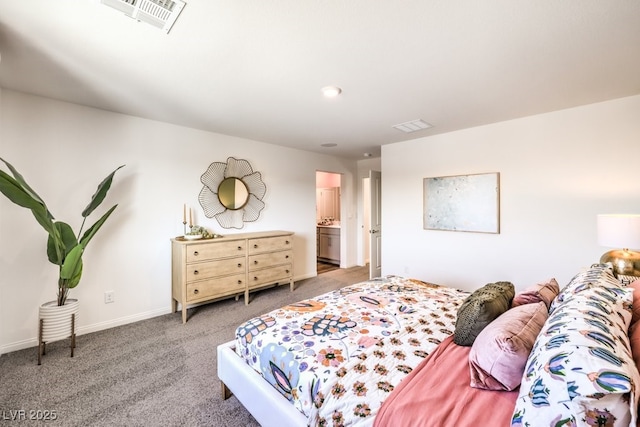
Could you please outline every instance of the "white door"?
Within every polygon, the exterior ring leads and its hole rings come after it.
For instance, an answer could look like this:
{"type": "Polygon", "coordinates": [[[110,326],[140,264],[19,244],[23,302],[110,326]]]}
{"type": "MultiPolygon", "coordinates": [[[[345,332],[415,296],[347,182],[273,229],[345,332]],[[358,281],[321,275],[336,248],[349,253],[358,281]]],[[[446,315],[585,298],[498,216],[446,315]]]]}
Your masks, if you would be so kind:
{"type": "Polygon", "coordinates": [[[381,172],[373,171],[369,171],[370,183],[370,228],[369,232],[370,242],[370,253],[369,257],[370,263],[370,278],[381,277],[381,212],[381,172]]]}

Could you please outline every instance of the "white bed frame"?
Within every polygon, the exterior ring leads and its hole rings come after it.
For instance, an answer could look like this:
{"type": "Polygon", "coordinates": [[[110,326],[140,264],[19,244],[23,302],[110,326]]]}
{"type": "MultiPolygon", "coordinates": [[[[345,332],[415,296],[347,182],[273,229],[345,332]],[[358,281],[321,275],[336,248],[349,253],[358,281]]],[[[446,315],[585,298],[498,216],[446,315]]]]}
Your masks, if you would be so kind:
{"type": "Polygon", "coordinates": [[[260,424],[265,427],[277,426],[282,427],[299,427],[307,425],[307,418],[299,411],[282,395],[258,373],[235,353],[235,342],[231,341],[217,346],[217,370],[218,376],[222,383],[223,398],[227,399],[233,394],[260,424]]]}

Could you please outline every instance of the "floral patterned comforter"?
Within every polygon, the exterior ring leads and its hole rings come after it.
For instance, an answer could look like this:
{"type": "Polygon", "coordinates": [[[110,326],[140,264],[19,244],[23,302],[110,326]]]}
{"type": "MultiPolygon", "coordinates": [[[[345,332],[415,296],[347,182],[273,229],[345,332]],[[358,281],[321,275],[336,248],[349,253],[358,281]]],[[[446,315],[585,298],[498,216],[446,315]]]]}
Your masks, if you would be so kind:
{"type": "Polygon", "coordinates": [[[391,392],[440,342],[453,333],[457,310],[469,293],[451,288],[394,276],[388,276],[353,285],[284,307],[253,319],[239,326],[236,332],[236,352],[308,418],[309,425],[320,426],[372,425],[376,414],[382,403],[391,392]]]}

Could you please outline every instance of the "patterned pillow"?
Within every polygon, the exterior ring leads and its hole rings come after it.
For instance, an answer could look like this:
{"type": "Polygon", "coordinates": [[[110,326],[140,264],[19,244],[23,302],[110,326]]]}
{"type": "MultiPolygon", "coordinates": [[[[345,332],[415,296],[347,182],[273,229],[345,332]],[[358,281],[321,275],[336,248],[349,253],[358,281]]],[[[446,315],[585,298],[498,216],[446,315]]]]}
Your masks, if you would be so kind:
{"type": "Polygon", "coordinates": [[[471,346],[482,329],[501,314],[508,310],[515,293],[515,289],[513,284],[509,282],[497,282],[495,283],[490,283],[475,291],[464,301],[458,310],[454,334],[454,342],[459,345],[464,346],[471,346]]]}
{"type": "Polygon", "coordinates": [[[598,286],[602,287],[618,289],[623,285],[614,277],[612,266],[609,262],[605,264],[594,264],[589,268],[585,269],[574,276],[566,286],[562,288],[556,297],[552,302],[550,308],[550,315],[557,306],[578,293],[593,286],[597,283],[598,286]]]}
{"type": "Polygon", "coordinates": [[[512,304],[513,307],[525,304],[536,303],[541,301],[545,303],[547,309],[550,307],[551,303],[558,294],[559,292],[559,286],[555,278],[551,278],[548,282],[534,285],[515,295],[512,304]]]}
{"type": "Polygon", "coordinates": [[[552,310],[535,343],[526,365],[511,426],[541,425],[612,426],[626,426],[635,425],[637,418],[638,390],[640,375],[631,356],[629,339],[627,332],[631,317],[632,290],[621,285],[612,284],[610,271],[597,266],[575,276],[566,288],[562,300],[555,298],[552,310]]]}
{"type": "Polygon", "coordinates": [[[511,308],[501,315],[480,332],[473,344],[469,354],[471,387],[490,390],[513,390],[520,385],[526,362],[534,344],[535,340],[548,316],[547,307],[543,301],[533,304],[527,304],[511,308]]]}

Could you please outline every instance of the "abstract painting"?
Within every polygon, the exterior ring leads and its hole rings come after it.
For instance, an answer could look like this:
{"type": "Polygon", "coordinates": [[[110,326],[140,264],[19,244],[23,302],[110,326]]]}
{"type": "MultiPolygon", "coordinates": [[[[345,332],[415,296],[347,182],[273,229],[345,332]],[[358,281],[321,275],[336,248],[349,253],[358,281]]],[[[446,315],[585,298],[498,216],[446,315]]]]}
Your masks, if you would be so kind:
{"type": "Polygon", "coordinates": [[[489,233],[499,233],[499,173],[485,173],[477,174],[424,178],[424,198],[423,225],[424,229],[489,233]]]}

